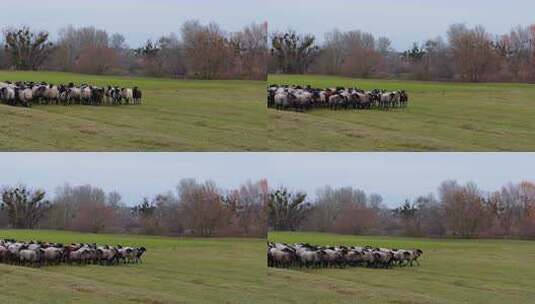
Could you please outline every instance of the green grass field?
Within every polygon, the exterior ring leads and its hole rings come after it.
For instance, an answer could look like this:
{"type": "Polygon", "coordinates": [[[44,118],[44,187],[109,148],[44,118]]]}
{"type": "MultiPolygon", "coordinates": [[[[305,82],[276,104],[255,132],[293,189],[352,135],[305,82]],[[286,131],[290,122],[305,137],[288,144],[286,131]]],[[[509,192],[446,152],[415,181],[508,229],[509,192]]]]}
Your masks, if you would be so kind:
{"type": "Polygon", "coordinates": [[[389,90],[406,89],[410,96],[409,109],[388,112],[376,111],[344,111],[316,110],[306,113],[285,112],[269,109],[269,141],[271,149],[285,151],[531,151],[535,149],[535,85],[521,84],[492,84],[488,83],[472,84],[377,80],[364,80],[325,76],[270,75],[268,79],[269,84],[300,84],[323,88],[335,86],[356,86],[366,89],[380,88],[389,90]]]}
{"type": "Polygon", "coordinates": [[[16,72],[0,71],[0,81],[46,81],[54,84],[71,82],[98,85],[139,86],[144,92],[144,104],[140,106],[104,106],[100,107],[84,106],[36,106],[30,109],[0,105],[0,151],[218,151],[234,151],[267,150],[266,137],[267,116],[265,109],[265,81],[204,81],[96,76],[48,72],[16,72]]]}
{"type": "Polygon", "coordinates": [[[277,298],[282,302],[284,298],[286,303],[395,303],[399,304],[450,303],[490,304],[495,303],[534,303],[535,293],[533,282],[535,282],[535,242],[525,241],[485,240],[440,240],[376,237],[345,236],[329,234],[309,233],[270,233],[268,239],[272,241],[292,243],[305,242],[321,245],[372,245],[393,248],[420,248],[424,250],[420,267],[395,268],[391,270],[358,268],[348,269],[321,269],[302,271],[292,270],[270,269],[268,273],[269,280],[278,287],[277,298]]]}
{"type": "Polygon", "coordinates": [[[37,268],[30,268],[0,264],[0,303],[182,303],[253,303],[263,301],[265,296],[264,285],[266,273],[265,240],[245,239],[181,239],[160,237],[115,235],[102,235],[49,231],[22,231],[0,230],[0,238],[14,238],[22,240],[30,240],[34,239],[67,243],[74,242],[91,242],[137,246],[145,246],[148,250],[143,259],[143,264],[133,265],[107,266],[90,265],[86,266],[74,266],[66,265],[37,268]]]}

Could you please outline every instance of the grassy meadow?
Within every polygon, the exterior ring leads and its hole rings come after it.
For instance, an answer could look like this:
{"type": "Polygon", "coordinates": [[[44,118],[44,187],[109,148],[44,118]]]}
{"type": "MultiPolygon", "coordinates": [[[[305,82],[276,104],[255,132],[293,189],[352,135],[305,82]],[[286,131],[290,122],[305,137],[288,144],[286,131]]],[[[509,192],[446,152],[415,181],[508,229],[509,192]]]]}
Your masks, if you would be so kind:
{"type": "Polygon", "coordinates": [[[36,105],[30,109],[0,105],[0,151],[157,151],[254,151],[267,149],[266,136],[267,118],[265,108],[265,81],[205,81],[82,75],[78,74],[49,72],[22,72],[0,71],[0,81],[44,81],[55,84],[74,82],[75,84],[86,83],[98,86],[113,85],[128,87],[138,86],[144,92],[144,104],[140,106],[66,106],[36,105]]]}
{"type": "Polygon", "coordinates": [[[270,233],[268,239],[272,241],[292,243],[303,242],[319,245],[368,245],[392,248],[421,248],[424,252],[419,267],[396,267],[390,270],[361,268],[335,269],[294,270],[272,269],[268,271],[268,280],[278,291],[276,295],[277,303],[356,303],[360,304],[375,303],[418,304],[431,303],[443,304],[458,303],[482,304],[505,303],[533,303],[535,296],[534,281],[535,283],[535,241],[483,240],[440,240],[380,237],[348,236],[314,233],[270,233]]]}
{"type": "Polygon", "coordinates": [[[381,111],[333,111],[325,109],[318,109],[305,113],[286,112],[269,109],[268,137],[271,149],[282,151],[456,151],[535,151],[535,85],[523,84],[479,83],[449,83],[385,80],[364,80],[339,77],[308,75],[270,75],[267,81],[271,84],[283,84],[306,85],[322,88],[337,86],[357,87],[365,89],[379,88],[389,90],[406,89],[410,97],[409,107],[405,110],[381,111]]]}
{"type": "Polygon", "coordinates": [[[0,238],[13,238],[21,240],[42,240],[67,243],[82,242],[116,245],[143,246],[148,249],[143,258],[143,264],[108,266],[91,265],[81,266],[62,265],[38,268],[30,268],[0,264],[0,303],[7,303],[199,303],[250,303],[261,302],[266,295],[263,289],[266,273],[265,240],[253,239],[184,239],[148,236],[86,234],[69,232],[0,230],[0,238]]]}

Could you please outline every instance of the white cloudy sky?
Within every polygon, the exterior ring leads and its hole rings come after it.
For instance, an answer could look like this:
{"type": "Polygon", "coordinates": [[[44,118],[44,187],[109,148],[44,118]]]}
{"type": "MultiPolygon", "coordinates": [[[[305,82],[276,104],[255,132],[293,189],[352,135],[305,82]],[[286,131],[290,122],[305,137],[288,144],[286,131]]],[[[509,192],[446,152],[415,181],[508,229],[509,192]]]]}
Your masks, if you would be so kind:
{"type": "Polygon", "coordinates": [[[395,47],[401,49],[409,47],[413,41],[422,41],[445,33],[450,24],[460,22],[472,25],[482,24],[494,33],[507,33],[512,26],[535,23],[535,2],[526,0],[439,0],[365,0],[223,0],[153,0],[149,1],[135,0],[57,0],[44,2],[37,0],[18,1],[16,6],[0,10],[0,24],[4,26],[11,25],[24,25],[47,30],[54,34],[62,27],[69,24],[77,26],[90,25],[105,29],[110,33],[119,32],[125,35],[130,45],[137,46],[149,38],[155,39],[160,35],[178,31],[182,23],[189,19],[197,19],[203,22],[216,21],[229,31],[235,31],[252,22],[269,22],[271,31],[292,28],[302,32],[314,33],[320,38],[326,32],[336,28],[343,30],[359,29],[391,38],[395,47]]]}
{"type": "Polygon", "coordinates": [[[119,191],[127,203],[135,203],[142,197],[173,190],[181,178],[195,178],[201,180],[213,180],[222,188],[233,188],[248,180],[268,179],[272,187],[286,185],[293,190],[307,191],[314,196],[317,189],[325,185],[358,187],[368,192],[376,192],[382,194],[388,204],[393,207],[405,199],[435,191],[441,182],[448,179],[456,179],[462,182],[474,181],[484,190],[489,191],[497,189],[506,183],[527,180],[535,181],[535,154],[503,153],[480,154],[450,153],[136,153],[0,153],[0,185],[10,185],[22,183],[52,192],[58,186],[68,182],[73,185],[90,184],[101,187],[107,191],[119,191]]]}

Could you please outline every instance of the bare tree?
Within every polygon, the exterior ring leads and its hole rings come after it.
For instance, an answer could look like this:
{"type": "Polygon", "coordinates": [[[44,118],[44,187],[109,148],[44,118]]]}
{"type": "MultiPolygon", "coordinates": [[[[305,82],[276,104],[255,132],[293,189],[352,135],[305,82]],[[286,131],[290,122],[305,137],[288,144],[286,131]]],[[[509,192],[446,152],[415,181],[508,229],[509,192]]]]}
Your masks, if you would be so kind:
{"type": "Polygon", "coordinates": [[[440,203],[432,193],[427,195],[418,197],[415,202],[416,207],[418,211],[418,218],[419,234],[424,236],[441,237],[446,234],[446,227],[444,211],[440,203]]]}
{"type": "Polygon", "coordinates": [[[223,204],[222,197],[213,182],[206,182],[202,184],[197,183],[195,180],[189,179],[181,181],[178,187],[179,199],[187,225],[193,234],[205,237],[215,236],[218,227],[225,226],[227,220],[223,204]]]}
{"type": "Polygon", "coordinates": [[[176,34],[171,34],[167,36],[162,36],[159,40],[160,52],[158,54],[162,63],[162,72],[167,75],[177,78],[181,77],[185,77],[187,73],[187,64],[186,59],[184,53],[183,46],[181,42],[176,34]]]}
{"type": "Polygon", "coordinates": [[[490,36],[482,26],[478,26],[473,29],[469,29],[463,24],[456,24],[451,26],[448,32],[448,37],[451,50],[456,68],[462,80],[476,82],[481,81],[489,70],[493,61],[495,54],[492,44],[492,40],[490,36]]]}
{"type": "Polygon", "coordinates": [[[98,29],[92,26],[76,28],[71,25],[59,30],[59,38],[57,43],[58,49],[55,57],[62,70],[69,71],[73,70],[82,52],[89,50],[100,49],[109,47],[109,37],[106,31],[98,29]]]}
{"type": "Polygon", "coordinates": [[[393,52],[390,39],[383,37],[376,39],[372,34],[356,30],[357,31],[340,32],[338,29],[326,34],[325,41],[321,49],[321,53],[317,63],[321,73],[334,74],[355,77],[368,77],[380,70],[386,56],[393,52]]]}
{"type": "Polygon", "coordinates": [[[79,73],[94,74],[99,75],[107,73],[117,68],[118,64],[119,56],[115,50],[115,49],[107,47],[87,47],[80,52],[77,59],[74,63],[73,70],[79,73]]]}
{"type": "Polygon", "coordinates": [[[273,191],[269,194],[268,203],[269,224],[275,231],[295,231],[301,224],[304,221],[310,210],[310,204],[306,202],[306,193],[292,193],[284,188],[278,189],[280,190],[273,191]]]}
{"type": "Polygon", "coordinates": [[[35,229],[39,222],[44,216],[49,207],[49,201],[45,200],[46,191],[40,190],[32,190],[23,185],[20,185],[15,187],[7,187],[2,190],[2,207],[6,212],[9,219],[10,227],[18,229],[35,229]]]}
{"type": "Polygon", "coordinates": [[[233,217],[235,227],[243,236],[252,236],[265,237],[266,229],[266,219],[265,208],[268,194],[267,189],[267,181],[263,180],[255,183],[248,182],[240,186],[240,188],[233,191],[225,197],[225,205],[230,211],[233,217]]]}
{"type": "Polygon", "coordinates": [[[41,67],[44,62],[53,50],[53,43],[49,41],[49,33],[45,31],[33,32],[27,27],[23,27],[19,29],[8,29],[4,32],[5,46],[5,50],[8,55],[12,65],[19,70],[36,70],[41,67]]]}
{"type": "Polygon", "coordinates": [[[267,24],[252,24],[247,26],[241,31],[233,34],[230,39],[230,47],[233,53],[234,59],[233,67],[230,72],[242,78],[265,80],[267,77],[267,66],[268,50],[267,41],[268,37],[267,30],[267,24]]]}
{"type": "Polygon", "coordinates": [[[475,184],[469,183],[464,186],[460,186],[454,181],[443,182],[439,189],[440,198],[445,210],[445,214],[447,219],[448,228],[454,236],[469,238],[476,236],[479,232],[485,222],[485,212],[484,200],[480,191],[475,184]]]}
{"type": "Polygon", "coordinates": [[[320,53],[319,57],[317,61],[317,65],[319,65],[320,71],[327,74],[334,74],[334,75],[342,73],[342,66],[345,60],[347,54],[347,50],[345,49],[344,34],[338,30],[335,30],[326,34],[325,35],[325,41],[320,53]]]}
{"type": "Polygon", "coordinates": [[[285,33],[274,33],[271,38],[271,55],[274,59],[281,73],[287,73],[302,74],[306,72],[319,54],[319,47],[315,45],[315,37],[312,35],[300,35],[293,30],[290,30],[285,33]]]}
{"type": "Polygon", "coordinates": [[[229,40],[225,37],[226,35],[220,27],[215,23],[211,23],[205,26],[196,21],[187,21],[182,25],[181,34],[185,53],[188,58],[188,69],[194,77],[204,79],[213,79],[224,74],[226,70],[228,61],[227,60],[231,56],[231,49],[229,46],[229,40]]]}
{"type": "Polygon", "coordinates": [[[117,53],[121,53],[128,49],[129,47],[124,36],[119,33],[115,33],[110,37],[109,41],[110,39],[109,47],[115,50],[117,53]]]}
{"type": "Polygon", "coordinates": [[[519,26],[511,30],[509,34],[503,36],[495,43],[495,47],[499,55],[506,62],[507,70],[511,75],[505,75],[506,79],[515,79],[519,81],[535,81],[535,25],[525,27],[519,26]]]}
{"type": "Polygon", "coordinates": [[[143,230],[143,234],[157,234],[161,232],[160,230],[159,223],[157,216],[157,207],[155,203],[146,198],[143,198],[142,202],[132,208],[132,213],[137,219],[143,230]]]}
{"type": "MultiPolygon", "coordinates": [[[[5,51],[5,47],[4,48],[0,48],[0,68],[2,69],[6,69],[8,66],[8,59],[5,51]]],[[[0,45],[4,45],[5,46],[5,42],[3,40],[3,36],[0,41],[0,45]]]]}

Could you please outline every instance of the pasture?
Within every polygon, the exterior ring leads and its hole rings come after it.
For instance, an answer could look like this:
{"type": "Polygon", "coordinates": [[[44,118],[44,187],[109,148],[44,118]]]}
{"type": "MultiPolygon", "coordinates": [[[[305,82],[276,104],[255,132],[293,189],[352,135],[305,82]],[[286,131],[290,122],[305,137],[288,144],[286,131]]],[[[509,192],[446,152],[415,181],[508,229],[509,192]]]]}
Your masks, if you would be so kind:
{"type": "Polygon", "coordinates": [[[365,268],[293,270],[268,269],[268,280],[277,290],[274,303],[408,303],[415,304],[428,303],[531,303],[535,297],[533,286],[535,279],[535,241],[483,240],[441,240],[381,237],[349,236],[315,233],[289,233],[275,232],[268,235],[269,241],[290,243],[305,242],[324,245],[334,245],[338,244],[402,248],[420,248],[424,251],[420,267],[395,267],[391,269],[369,269],[365,268]]]}
{"type": "Polygon", "coordinates": [[[244,303],[261,302],[266,295],[262,292],[266,276],[265,253],[265,240],[251,239],[192,239],[145,236],[87,234],[68,232],[42,231],[0,230],[0,238],[33,239],[67,243],[74,242],[120,244],[131,246],[145,246],[148,250],[143,257],[143,264],[131,264],[115,266],[86,265],[82,266],[64,264],[52,267],[32,268],[0,264],[0,302],[5,303],[186,303],[244,303]]]}
{"type": "Polygon", "coordinates": [[[205,81],[84,75],[54,72],[22,72],[0,71],[0,79],[14,81],[44,81],[55,84],[72,82],[77,83],[90,83],[97,86],[112,85],[128,87],[138,86],[143,92],[143,105],[115,107],[111,106],[88,106],[34,105],[31,109],[0,104],[0,151],[146,151],[254,151],[267,149],[266,134],[267,117],[265,110],[265,81],[205,81]]]}
{"type": "Polygon", "coordinates": [[[315,75],[269,75],[268,84],[309,85],[320,88],[337,86],[358,87],[367,90],[378,88],[389,90],[406,90],[409,95],[408,108],[389,111],[333,111],[325,109],[316,109],[303,113],[269,109],[268,133],[270,149],[281,151],[473,151],[533,151],[535,147],[535,85],[523,84],[481,83],[474,84],[381,80],[367,80],[315,75]]]}

